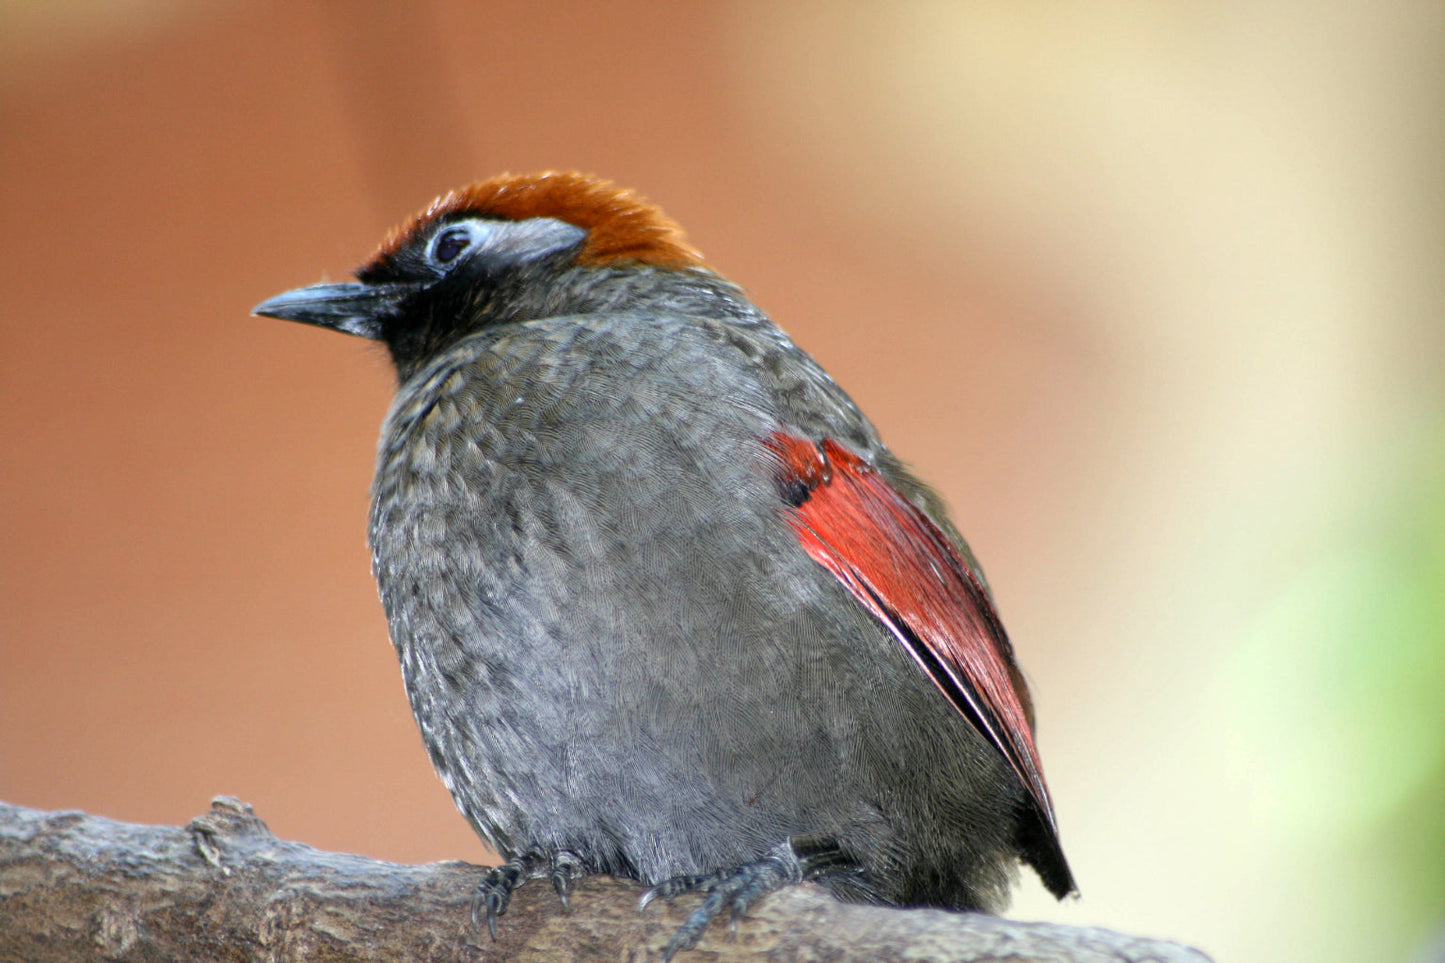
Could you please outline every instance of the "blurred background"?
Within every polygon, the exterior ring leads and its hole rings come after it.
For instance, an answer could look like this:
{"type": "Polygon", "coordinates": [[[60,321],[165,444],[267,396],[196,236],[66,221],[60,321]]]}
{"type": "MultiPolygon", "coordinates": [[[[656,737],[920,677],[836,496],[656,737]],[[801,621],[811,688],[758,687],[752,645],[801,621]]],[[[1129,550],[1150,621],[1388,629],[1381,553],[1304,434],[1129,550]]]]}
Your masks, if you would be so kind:
{"type": "Polygon", "coordinates": [[[1109,3],[460,2],[10,1],[0,6],[0,328],[0,799],[142,822],[185,823],[222,791],[248,799],[280,836],[394,860],[489,859],[430,771],[408,711],[370,575],[364,536],[372,450],[393,386],[382,350],[360,340],[248,315],[253,303],[293,286],[346,276],[393,224],[448,188],[501,171],[580,167],[637,188],[678,218],[715,267],[739,282],[852,392],[901,455],[942,489],[988,572],[1040,706],[1040,744],[1083,899],[1058,905],[1028,876],[1012,913],[1186,940],[1226,960],[1423,960],[1445,917],[1445,9],[1439,2],[1109,3]]]}

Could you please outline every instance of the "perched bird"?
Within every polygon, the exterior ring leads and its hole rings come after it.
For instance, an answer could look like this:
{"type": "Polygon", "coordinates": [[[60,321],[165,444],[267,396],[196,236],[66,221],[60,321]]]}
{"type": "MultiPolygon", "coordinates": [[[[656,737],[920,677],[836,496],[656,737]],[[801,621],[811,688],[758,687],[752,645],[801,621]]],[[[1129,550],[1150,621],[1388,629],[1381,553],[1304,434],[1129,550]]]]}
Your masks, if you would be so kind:
{"type": "Polygon", "coordinates": [[[497,177],[447,194],[390,235],[353,282],[302,287],[261,303],[254,311],[382,341],[395,364],[400,388],[382,429],[369,524],[374,569],[412,708],[434,765],[470,824],[508,861],[488,874],[477,899],[493,931],[513,889],[532,877],[550,877],[565,900],[570,879],[601,872],[652,886],[644,900],[701,890],[706,896],[664,952],[691,947],[717,912],[741,913],[761,894],[810,878],[847,900],[993,911],[1003,904],[1021,858],[1060,899],[1074,889],[1034,744],[1031,701],[979,567],[936,496],[897,460],[847,394],[734,285],[709,269],[675,223],[635,193],[577,172],[497,177]]]}

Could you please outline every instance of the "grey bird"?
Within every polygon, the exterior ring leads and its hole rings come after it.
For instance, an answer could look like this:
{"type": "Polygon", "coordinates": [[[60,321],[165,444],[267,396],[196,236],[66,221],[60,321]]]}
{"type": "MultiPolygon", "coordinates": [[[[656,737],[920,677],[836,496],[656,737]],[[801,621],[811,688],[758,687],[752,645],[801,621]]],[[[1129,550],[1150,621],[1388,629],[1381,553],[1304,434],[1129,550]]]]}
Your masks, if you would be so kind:
{"type": "Polygon", "coordinates": [[[496,177],[447,194],[390,235],[353,282],[302,287],[259,304],[254,313],[326,327],[383,342],[395,364],[400,387],[382,428],[369,523],[373,565],[410,702],[431,760],[470,825],[508,861],[487,874],[476,903],[493,932],[515,886],[549,877],[564,900],[572,878],[605,873],[642,881],[649,899],[700,890],[705,898],[665,948],[665,957],[694,945],[717,913],[739,914],[766,892],[812,878],[843,899],[997,912],[1023,860],[1060,899],[1075,889],[1034,745],[1031,700],[978,565],[936,496],[898,461],[848,395],[733,284],[707,268],[675,223],[633,192],[576,172],[496,177]]]}

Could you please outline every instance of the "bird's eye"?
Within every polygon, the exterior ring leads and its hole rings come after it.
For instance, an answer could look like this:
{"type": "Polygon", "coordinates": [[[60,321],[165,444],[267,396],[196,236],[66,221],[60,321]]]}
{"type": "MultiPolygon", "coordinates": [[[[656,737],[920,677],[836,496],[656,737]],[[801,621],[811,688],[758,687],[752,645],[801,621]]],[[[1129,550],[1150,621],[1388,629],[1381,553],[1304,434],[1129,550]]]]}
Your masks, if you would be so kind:
{"type": "Polygon", "coordinates": [[[432,257],[437,263],[446,264],[451,262],[471,245],[473,239],[471,231],[464,227],[456,227],[445,231],[438,236],[433,244],[432,257]]]}

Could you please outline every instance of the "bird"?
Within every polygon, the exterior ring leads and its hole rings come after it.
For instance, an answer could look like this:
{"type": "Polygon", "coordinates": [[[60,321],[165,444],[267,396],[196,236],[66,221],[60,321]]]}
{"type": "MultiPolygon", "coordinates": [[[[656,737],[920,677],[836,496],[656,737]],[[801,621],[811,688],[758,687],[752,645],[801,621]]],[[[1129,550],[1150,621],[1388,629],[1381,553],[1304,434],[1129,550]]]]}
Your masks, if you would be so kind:
{"type": "Polygon", "coordinates": [[[587,173],[553,171],[497,176],[447,193],[392,231],[350,282],[307,285],[262,302],[252,312],[376,340],[387,348],[399,385],[379,439],[369,523],[372,564],[410,705],[432,763],[466,820],[506,862],[484,875],[472,910],[493,932],[517,886],[549,878],[564,904],[573,879],[600,873],[641,881],[648,901],[700,892],[702,900],[664,947],[664,958],[695,946],[714,917],[737,918],[767,893],[810,879],[845,901],[1000,912],[1023,862],[1058,899],[1076,892],[1035,743],[1032,700],[980,567],[937,496],[893,454],[850,396],[737,286],[709,267],[675,221],[638,193],[587,173]]]}

